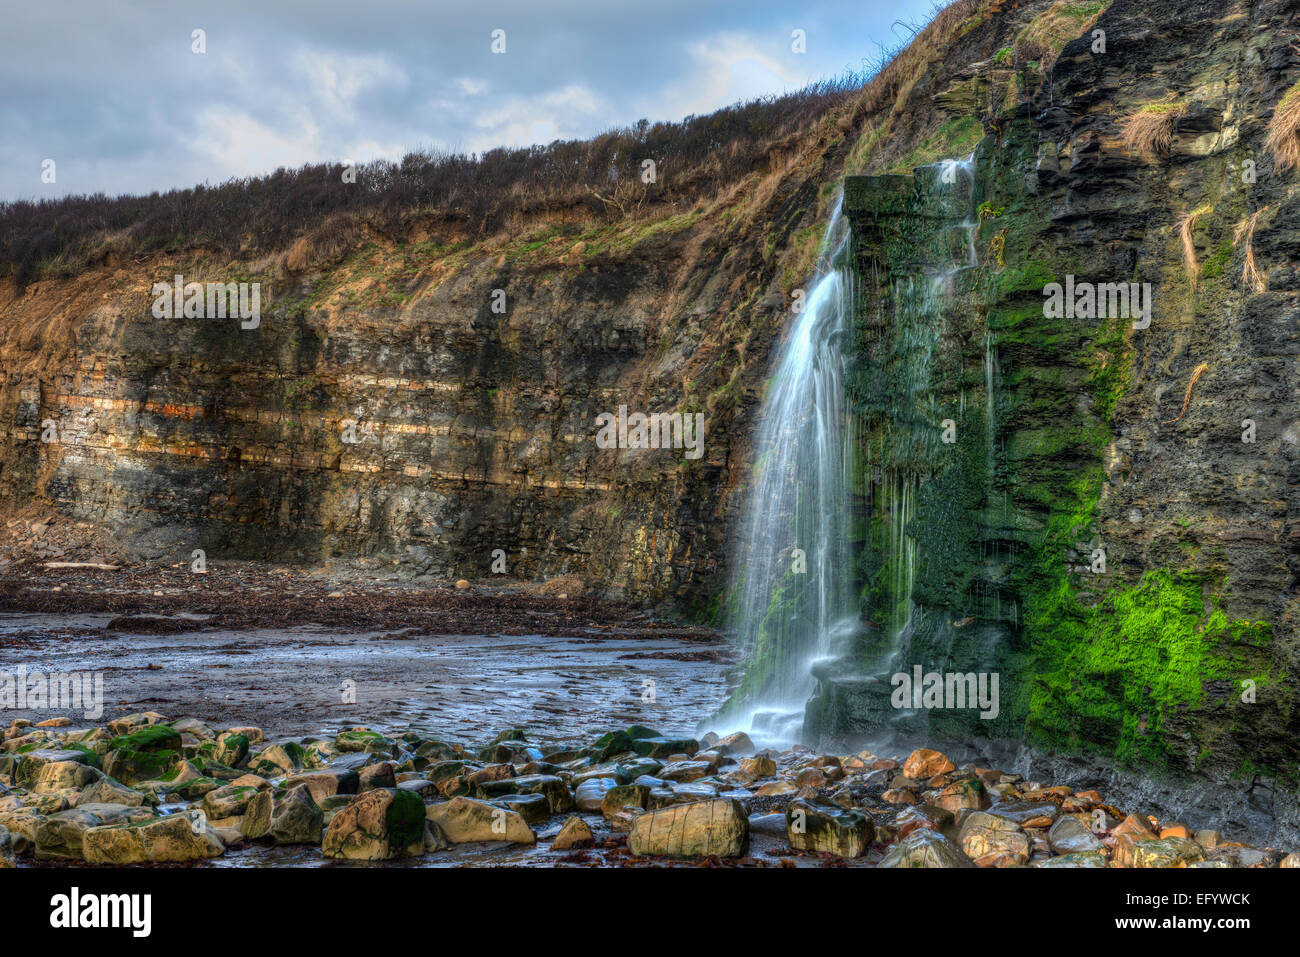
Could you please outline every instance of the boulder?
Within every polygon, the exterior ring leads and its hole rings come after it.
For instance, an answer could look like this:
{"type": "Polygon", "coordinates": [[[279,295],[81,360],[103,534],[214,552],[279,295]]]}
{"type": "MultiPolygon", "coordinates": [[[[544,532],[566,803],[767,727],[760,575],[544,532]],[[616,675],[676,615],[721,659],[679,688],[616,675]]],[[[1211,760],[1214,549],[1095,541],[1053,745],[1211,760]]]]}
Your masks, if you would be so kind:
{"type": "Polygon", "coordinates": [[[980,811],[973,811],[966,816],[959,830],[959,842],[964,853],[972,859],[979,859],[991,855],[1004,855],[1015,863],[1024,864],[1028,862],[1031,846],[1030,838],[1019,825],[1012,821],[980,811]]]}
{"type": "Polygon", "coordinates": [[[594,842],[594,836],[589,826],[580,817],[573,815],[567,820],[551,843],[551,850],[556,851],[564,851],[591,846],[594,842]]]}
{"type": "Polygon", "coordinates": [[[716,855],[722,857],[737,857],[744,854],[748,845],[748,819],[740,803],[732,799],[719,799],[673,806],[641,815],[633,824],[628,844],[632,853],[639,856],[658,855],[677,857],[695,857],[703,855],[716,855]]]}
{"type": "Polygon", "coordinates": [[[604,796],[610,789],[618,786],[617,780],[611,777],[596,777],[581,781],[574,795],[574,803],[579,810],[591,812],[601,812],[604,796]]]}
{"type": "Polygon", "coordinates": [[[379,733],[370,731],[362,728],[343,731],[337,735],[334,744],[335,749],[343,753],[388,753],[396,748],[396,742],[379,733]]]}
{"type": "Polygon", "coordinates": [[[815,804],[802,799],[794,799],[787,807],[785,816],[789,843],[793,849],[829,853],[840,857],[853,858],[863,855],[869,848],[874,838],[874,826],[870,817],[861,811],[815,804]]]}
{"type": "Polygon", "coordinates": [[[1102,843],[1087,826],[1074,817],[1063,816],[1052,825],[1048,833],[1049,846],[1055,855],[1077,854],[1102,851],[1103,847],[1102,843]]]}
{"type": "Polygon", "coordinates": [[[1022,827],[1049,827],[1061,814],[1059,806],[1049,802],[1025,801],[1013,801],[1011,802],[1001,802],[988,809],[988,813],[1014,822],[1022,827]]]}
{"type": "Polygon", "coordinates": [[[425,810],[425,816],[439,826],[449,842],[456,844],[478,842],[503,842],[533,844],[536,840],[535,834],[519,813],[481,801],[465,797],[457,797],[447,802],[428,806],[425,810]]]}
{"type": "Polygon", "coordinates": [[[772,777],[776,775],[777,769],[776,763],[770,757],[762,756],[756,756],[741,761],[739,769],[730,773],[730,778],[744,784],[749,784],[759,779],[772,777]]]}
{"type": "Polygon", "coordinates": [[[118,864],[184,862],[219,856],[225,850],[225,844],[212,828],[200,819],[193,819],[177,814],[143,823],[95,827],[85,831],[82,837],[84,858],[90,864],[118,864]]]}
{"type": "Polygon", "coordinates": [[[707,762],[699,761],[676,761],[665,765],[657,772],[657,776],[666,781],[689,782],[709,775],[712,770],[707,762]]]}
{"type": "Polygon", "coordinates": [[[132,823],[150,820],[155,816],[152,811],[124,805],[98,804],[82,804],[76,808],[58,812],[48,816],[37,827],[35,837],[35,854],[38,859],[70,859],[79,860],[83,858],[83,835],[91,828],[114,824],[132,823]]]}
{"type": "Polygon", "coordinates": [[[424,806],[418,795],[394,789],[373,789],[355,797],[331,819],[322,842],[322,853],[327,857],[355,860],[385,860],[423,855],[425,847],[424,806]]]}
{"type": "Polygon", "coordinates": [[[606,791],[602,799],[601,812],[606,819],[612,819],[620,812],[626,808],[646,809],[651,789],[645,785],[635,784],[618,785],[606,791]]]}
{"type": "Polygon", "coordinates": [[[270,836],[276,844],[300,844],[317,845],[321,842],[324,823],[323,812],[312,796],[310,788],[305,785],[294,786],[275,806],[270,821],[270,836]]]}
{"type": "Polygon", "coordinates": [[[1202,848],[1193,840],[1182,838],[1157,838],[1132,842],[1127,865],[1134,868],[1181,868],[1205,860],[1205,854],[1202,848]]]}
{"type": "Polygon", "coordinates": [[[243,815],[249,803],[260,791],[257,787],[249,785],[238,785],[231,783],[220,787],[205,794],[202,800],[202,809],[209,819],[218,820],[243,815]]]}
{"type": "Polygon", "coordinates": [[[946,774],[955,770],[955,765],[947,756],[938,751],[927,749],[917,749],[911,753],[904,763],[902,771],[905,777],[918,781],[925,780],[939,774],[946,774]]]}
{"type": "Polygon", "coordinates": [[[141,806],[154,798],[140,791],[125,786],[107,776],[103,776],[92,784],[83,789],[77,803],[78,805],[95,803],[134,806],[141,806]]]}
{"type": "Polygon", "coordinates": [[[285,786],[291,789],[301,786],[306,787],[314,802],[318,803],[328,797],[338,794],[356,794],[360,789],[360,776],[357,771],[349,769],[332,769],[299,772],[288,776],[285,781],[285,786]]]}
{"type": "Polygon", "coordinates": [[[889,850],[878,866],[884,868],[968,868],[976,866],[957,845],[938,831],[927,828],[921,828],[914,831],[889,850]]]}
{"type": "Polygon", "coordinates": [[[216,745],[212,752],[214,759],[220,763],[232,768],[240,767],[248,758],[250,747],[249,737],[245,733],[234,731],[227,731],[216,737],[216,745]]]}
{"type": "Polygon", "coordinates": [[[258,790],[246,806],[239,827],[240,833],[246,838],[253,840],[266,836],[271,831],[271,824],[274,807],[274,800],[270,790],[258,790]]]}
{"type": "Polygon", "coordinates": [[[954,782],[941,790],[931,803],[955,813],[961,809],[982,810],[988,809],[991,805],[985,786],[979,778],[971,777],[954,782]]]}
{"type": "Polygon", "coordinates": [[[6,828],[0,826],[0,869],[16,868],[16,854],[14,841],[12,836],[6,828]]]}
{"type": "Polygon", "coordinates": [[[15,777],[20,786],[24,786],[33,793],[53,793],[82,788],[92,784],[105,775],[96,768],[77,761],[53,761],[47,762],[34,769],[25,768],[25,761],[20,761],[18,772],[15,777]]]}
{"type": "MultiPolygon", "coordinates": [[[[126,748],[118,748],[107,753],[103,759],[103,769],[107,775],[128,786],[140,784],[146,781],[161,779],[180,758],[179,752],[166,749],[157,749],[145,751],[126,748]]],[[[179,742],[179,735],[175,735],[175,739],[179,742]]]]}
{"type": "Polygon", "coordinates": [[[491,800],[491,804],[519,814],[530,825],[544,824],[551,816],[550,808],[545,796],[538,794],[506,794],[491,800]]]}
{"type": "Polygon", "coordinates": [[[1037,861],[1033,866],[1037,867],[1060,868],[1107,868],[1111,865],[1104,852],[1098,851],[1066,854],[1037,861]]]}

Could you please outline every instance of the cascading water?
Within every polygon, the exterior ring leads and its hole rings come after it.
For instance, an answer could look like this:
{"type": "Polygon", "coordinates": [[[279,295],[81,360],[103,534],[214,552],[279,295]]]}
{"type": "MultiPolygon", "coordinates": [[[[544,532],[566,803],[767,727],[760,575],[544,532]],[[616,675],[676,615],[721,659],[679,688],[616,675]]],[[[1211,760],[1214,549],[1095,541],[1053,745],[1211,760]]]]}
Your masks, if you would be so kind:
{"type": "Polygon", "coordinates": [[[805,703],[815,684],[809,670],[814,661],[837,653],[856,631],[848,525],[853,433],[845,402],[845,350],[853,331],[854,281],[847,255],[850,239],[837,194],[814,278],[803,297],[804,305],[785,337],[762,411],[733,584],[734,606],[730,626],[744,643],[748,663],[744,680],[721,713],[733,726],[747,729],[756,740],[774,744],[797,741],[805,703]]]}

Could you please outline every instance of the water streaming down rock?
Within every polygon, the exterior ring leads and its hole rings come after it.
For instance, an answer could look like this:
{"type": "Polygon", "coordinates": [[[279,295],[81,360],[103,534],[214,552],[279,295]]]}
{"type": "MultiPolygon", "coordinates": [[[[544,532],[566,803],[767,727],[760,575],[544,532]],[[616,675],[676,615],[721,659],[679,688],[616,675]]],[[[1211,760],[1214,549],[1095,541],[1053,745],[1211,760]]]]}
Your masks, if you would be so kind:
{"type": "Polygon", "coordinates": [[[1012,556],[1001,553],[1000,533],[989,524],[1006,511],[997,483],[1001,450],[998,443],[997,400],[998,365],[996,336],[985,326],[980,296],[985,275],[975,241],[980,224],[976,163],[972,158],[919,168],[912,176],[863,177],[863,191],[849,200],[855,228],[853,262],[862,279],[858,339],[849,377],[850,400],[861,427],[858,453],[864,480],[862,516],[854,540],[857,599],[864,629],[845,654],[814,665],[815,691],[805,710],[805,736],[811,744],[846,743],[896,734],[907,738],[926,735],[933,714],[894,705],[891,678],[899,673],[984,670],[991,649],[1004,642],[1006,631],[998,623],[1016,612],[1001,606],[1001,581],[1012,556]],[[964,334],[972,325],[981,331],[977,339],[964,334]]]}
{"type": "Polygon", "coordinates": [[[837,194],[814,277],[780,351],[762,412],[733,582],[732,630],[744,643],[746,670],[741,684],[721,712],[722,718],[768,744],[798,740],[805,704],[815,685],[809,669],[813,662],[841,651],[856,629],[848,528],[854,430],[848,420],[844,389],[845,353],[853,328],[854,280],[846,255],[850,239],[837,194]]]}

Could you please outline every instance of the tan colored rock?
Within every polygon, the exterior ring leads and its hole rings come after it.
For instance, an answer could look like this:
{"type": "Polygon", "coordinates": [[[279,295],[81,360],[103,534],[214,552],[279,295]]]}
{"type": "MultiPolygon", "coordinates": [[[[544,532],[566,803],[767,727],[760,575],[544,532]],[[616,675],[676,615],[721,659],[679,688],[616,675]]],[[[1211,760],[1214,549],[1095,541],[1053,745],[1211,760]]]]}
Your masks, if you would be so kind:
{"type": "Polygon", "coordinates": [[[703,855],[716,855],[722,857],[736,857],[744,854],[748,846],[748,819],[740,803],[732,799],[720,799],[673,806],[639,815],[633,824],[628,844],[631,853],[641,856],[697,857],[703,855]]]}
{"type": "MultiPolygon", "coordinates": [[[[1017,864],[1027,864],[1030,854],[1030,839],[1023,829],[1015,822],[980,811],[974,811],[967,815],[960,828],[959,841],[964,853],[978,864],[981,858],[1005,856],[1017,864]]],[[[991,866],[987,862],[979,866],[991,866]]]]}
{"type": "Polygon", "coordinates": [[[537,837],[519,813],[481,801],[465,797],[457,797],[445,803],[431,805],[426,808],[426,818],[439,825],[449,842],[453,844],[480,842],[505,842],[534,845],[537,837]]]}
{"type": "Polygon", "coordinates": [[[85,860],[93,864],[118,864],[184,862],[220,856],[226,845],[210,826],[200,820],[192,820],[184,815],[177,814],[139,825],[116,825],[91,828],[83,833],[82,843],[85,860]]]}
{"type": "Polygon", "coordinates": [[[354,798],[331,819],[322,842],[322,852],[325,856],[355,860],[383,860],[423,855],[425,848],[425,828],[422,801],[413,793],[391,789],[373,789],[354,798]]]}
{"type": "Polygon", "coordinates": [[[1205,853],[1195,841],[1175,837],[1136,841],[1132,843],[1127,866],[1135,868],[1179,868],[1188,866],[1205,860],[1205,853]]]}
{"type": "Polygon", "coordinates": [[[902,771],[905,776],[914,780],[924,780],[939,774],[946,774],[955,770],[955,766],[947,756],[938,751],[927,749],[917,749],[905,760],[902,771]]]}
{"type": "Polygon", "coordinates": [[[583,819],[574,814],[565,823],[551,843],[551,849],[555,851],[564,851],[591,846],[594,842],[594,836],[590,828],[583,819]]]}

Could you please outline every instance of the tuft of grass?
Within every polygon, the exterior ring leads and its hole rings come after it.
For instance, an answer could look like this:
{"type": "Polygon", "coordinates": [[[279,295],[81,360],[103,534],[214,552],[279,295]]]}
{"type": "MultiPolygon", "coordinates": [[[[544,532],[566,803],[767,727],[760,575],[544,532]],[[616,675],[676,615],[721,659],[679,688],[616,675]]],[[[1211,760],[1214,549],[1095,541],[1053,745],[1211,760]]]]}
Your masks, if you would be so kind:
{"type": "Polygon", "coordinates": [[[1257,266],[1253,251],[1253,235],[1258,217],[1270,207],[1266,206],[1257,210],[1237,226],[1234,235],[1234,244],[1241,244],[1244,239],[1245,248],[1242,281],[1246,290],[1260,293],[1266,290],[1267,284],[1257,266]]]}
{"type": "Polygon", "coordinates": [[[1168,154],[1173,142],[1173,132],[1176,121],[1186,112],[1187,106],[1181,102],[1162,102],[1146,104],[1123,120],[1122,138],[1127,152],[1139,154],[1150,163],[1168,154]]]}
{"type": "Polygon", "coordinates": [[[1208,364],[1202,363],[1195,368],[1185,394],[1182,406],[1179,414],[1176,418],[1162,422],[1161,424],[1166,425],[1174,424],[1183,418],[1187,411],[1195,384],[1199,379],[1209,368],[1208,364]]]}
{"type": "Polygon", "coordinates": [[[1190,212],[1178,222],[1177,228],[1182,244],[1185,268],[1190,280],[1193,291],[1197,288],[1200,271],[1199,264],[1197,260],[1193,236],[1193,230],[1198,219],[1212,212],[1213,208],[1211,204],[1205,204],[1190,212]]]}
{"type": "Polygon", "coordinates": [[[1280,173],[1300,165],[1300,80],[1286,91],[1280,100],[1269,123],[1265,145],[1268,150],[1273,153],[1275,170],[1280,173]]]}
{"type": "Polygon", "coordinates": [[[1016,60],[1043,71],[1050,70],[1062,50],[1068,43],[1084,34],[1097,20],[1109,5],[1109,0],[1090,0],[1084,3],[1073,0],[1059,0],[1032,19],[1016,37],[1012,49],[1016,60]]]}

